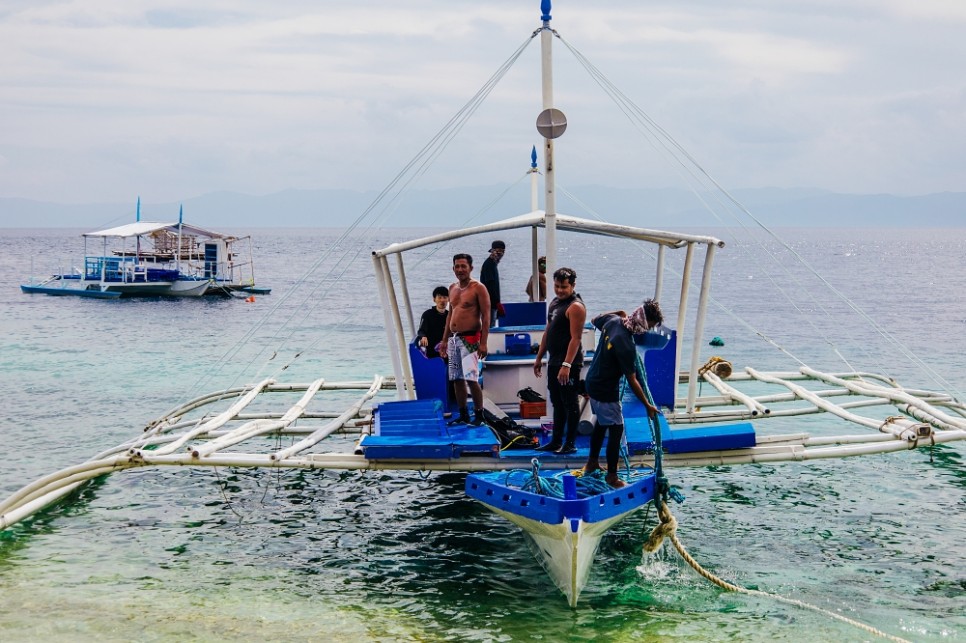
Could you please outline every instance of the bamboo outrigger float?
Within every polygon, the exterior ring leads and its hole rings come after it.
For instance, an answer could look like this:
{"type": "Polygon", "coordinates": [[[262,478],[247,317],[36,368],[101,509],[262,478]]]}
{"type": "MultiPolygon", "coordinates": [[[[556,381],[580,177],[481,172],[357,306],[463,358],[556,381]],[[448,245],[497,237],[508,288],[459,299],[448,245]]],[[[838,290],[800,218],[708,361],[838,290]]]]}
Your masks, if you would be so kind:
{"type": "MultiPolygon", "coordinates": [[[[612,224],[556,213],[553,174],[554,139],[566,128],[560,112],[554,109],[550,71],[550,5],[544,0],[540,35],[543,51],[543,113],[537,124],[545,139],[545,210],[537,209],[537,191],[533,190],[531,211],[513,218],[398,243],[371,253],[382,306],[393,375],[346,382],[315,381],[286,383],[271,379],[210,393],[176,407],[147,425],[140,435],[79,464],[30,483],[0,503],[0,529],[8,529],[96,477],[126,469],[148,467],[248,467],[357,470],[452,471],[484,474],[467,478],[467,493],[529,532],[555,582],[575,606],[601,536],[620,519],[650,503],[664,506],[671,495],[661,468],[751,463],[779,463],[886,453],[966,440],[966,405],[948,393],[903,388],[891,377],[865,372],[826,373],[803,365],[792,371],[764,371],[749,367],[738,373],[720,359],[702,360],[713,260],[724,244],[714,237],[612,224]],[[640,348],[651,395],[663,414],[654,426],[633,397],[624,397],[629,485],[621,491],[601,490],[580,501],[574,495],[557,497],[536,491],[548,477],[584,464],[587,438],[581,438],[573,456],[538,453],[531,448],[502,449],[499,439],[487,427],[447,426],[444,419],[450,407],[443,362],[428,359],[408,340],[416,331],[404,260],[406,252],[467,237],[523,228],[532,230],[535,278],[539,231],[543,230],[549,272],[557,266],[557,233],[605,236],[629,240],[656,249],[655,282],[649,296],[665,300],[666,253],[684,252],[675,325],[664,346],[640,348]],[[824,414],[864,432],[778,433],[767,428],[778,419],[824,414]],[[276,448],[269,439],[281,435],[293,436],[293,444],[276,448]],[[326,450],[334,436],[353,436],[339,441],[340,450],[326,450]],[[523,469],[534,473],[517,477],[494,473],[523,469]],[[700,277],[696,276],[695,258],[703,256],[700,277]],[[688,334],[692,353],[682,355],[688,334]],[[699,293],[694,304],[690,293],[693,284],[699,293]]],[[[538,342],[547,316],[544,302],[509,304],[507,319],[491,332],[481,385],[488,401],[515,417],[518,388],[544,386],[532,373],[533,358],[506,353],[505,336],[525,333],[538,342]]],[[[595,346],[593,329],[587,329],[583,344],[589,363],[595,346]]],[[[518,417],[520,424],[534,426],[534,421],[518,417]]]]}

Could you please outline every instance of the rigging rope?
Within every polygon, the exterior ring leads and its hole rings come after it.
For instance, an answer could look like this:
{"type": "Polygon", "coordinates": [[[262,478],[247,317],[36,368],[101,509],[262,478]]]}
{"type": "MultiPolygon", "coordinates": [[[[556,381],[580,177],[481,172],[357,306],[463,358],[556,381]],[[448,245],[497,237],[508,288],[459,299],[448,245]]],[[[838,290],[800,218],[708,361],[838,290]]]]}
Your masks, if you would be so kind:
{"type": "MultiPolygon", "coordinates": [[[[735,220],[744,230],[749,231],[745,224],[731,208],[735,208],[794,257],[816,279],[850,309],[861,317],[885,340],[899,351],[902,355],[915,364],[929,377],[946,390],[955,392],[959,398],[965,397],[951,383],[903,344],[849,298],[827,280],[798,252],[776,234],[746,208],[722,186],[675,139],[615,86],[582,53],[557,34],[558,38],[645,138],[659,152],[674,161],[698,183],[714,188],[711,193],[722,208],[732,214],[735,220]],[[724,198],[727,202],[722,201],[718,195],[724,198]]],[[[853,371],[857,371],[826,335],[815,327],[810,315],[806,314],[779,283],[766,271],[766,275],[786,299],[816,331],[816,335],[828,344],[833,352],[853,371]]],[[[772,258],[776,265],[798,283],[798,278],[790,272],[787,265],[759,241],[758,246],[772,258]]],[[[711,214],[723,224],[716,210],[710,207],[699,192],[689,183],[691,190],[711,214]]],[[[800,288],[826,316],[831,318],[831,312],[806,289],[800,288]]],[[[859,344],[861,350],[870,356],[863,345],[859,344]]]]}
{"type": "MultiPolygon", "coordinates": [[[[855,620],[797,599],[793,599],[767,592],[745,588],[726,581],[706,570],[687,552],[676,533],[677,522],[668,506],[668,498],[672,498],[679,503],[683,501],[683,497],[678,490],[670,486],[663,474],[662,460],[663,456],[660,428],[656,420],[651,420],[650,424],[655,453],[655,470],[657,481],[654,503],[657,507],[660,521],[642,547],[646,553],[655,553],[665,538],[669,539],[683,559],[700,575],[714,584],[728,591],[763,597],[817,612],[881,637],[898,642],[910,643],[904,639],[897,637],[855,620]]],[[[638,377],[647,398],[653,405],[653,399],[646,383],[644,366],[639,352],[634,363],[638,377]]]]}
{"type": "MultiPolygon", "coordinates": [[[[722,226],[727,226],[717,211],[694,186],[699,185],[705,189],[722,210],[728,212],[739,226],[752,237],[749,229],[739,215],[732,211],[729,202],[737,206],[742,211],[751,216],[738,201],[716,182],[698,161],[666,131],[624,94],[575,48],[561,38],[561,40],[575,56],[601,88],[615,103],[656,152],[664,157],[672,167],[677,166],[692,179],[693,184],[683,176],[685,183],[695,197],[722,226]],[[721,194],[727,198],[728,202],[722,201],[721,194]]],[[[815,326],[811,316],[807,314],[770,273],[766,272],[765,276],[787,301],[791,304],[813,329],[816,337],[821,338],[848,368],[855,370],[832,342],[815,326]]],[[[805,293],[816,307],[823,311],[826,317],[832,317],[823,304],[808,291],[786,263],[759,241],[757,246],[771,258],[775,265],[799,286],[799,290],[805,293]]],[[[738,250],[744,250],[744,245],[738,237],[730,235],[738,250]]]]}
{"type": "MultiPolygon", "coordinates": [[[[351,246],[341,258],[343,265],[341,272],[332,279],[328,279],[339,266],[338,261],[307,295],[304,300],[314,299],[316,303],[302,314],[305,320],[328,296],[331,285],[316,299],[315,295],[323,283],[336,284],[363,251],[369,252],[367,240],[374,230],[384,225],[398,206],[401,195],[419,178],[424,174],[462,128],[523,52],[532,40],[532,35],[512,54],[475,94],[388,184],[339,240],[347,238],[347,233],[359,225],[372,213],[376,213],[366,228],[365,233],[356,241],[354,253],[351,246]]],[[[326,333],[318,333],[308,347],[313,348],[323,340],[326,333]]],[[[309,271],[306,277],[316,270],[321,261],[317,261],[309,271]]],[[[290,339],[294,329],[285,339],[290,339]]],[[[305,348],[299,354],[305,353],[305,348]]]]}
{"type": "MultiPolygon", "coordinates": [[[[269,351],[278,354],[292,337],[297,326],[292,323],[301,311],[301,320],[307,319],[327,297],[332,286],[341,278],[362,252],[369,249],[365,242],[373,230],[384,224],[398,205],[399,198],[410,185],[424,174],[462,128],[539,32],[536,32],[525,40],[476,93],[399,172],[360,215],[326,248],[285,294],[274,299],[273,305],[261,319],[221,357],[215,368],[209,370],[183,393],[182,401],[217,375],[225,365],[232,362],[241,351],[270,320],[278,316],[281,309],[319,268],[326,260],[333,256],[354,231],[368,221],[364,234],[360,236],[354,246],[350,245],[325,275],[318,279],[313,287],[302,299],[302,303],[314,299],[313,306],[298,306],[287,316],[268,342],[242,367],[232,381],[232,385],[236,384],[246,371],[269,351]],[[320,297],[314,297],[324,287],[320,297]],[[287,329],[288,333],[283,336],[282,331],[287,329]]],[[[286,369],[308,349],[317,346],[328,334],[341,327],[351,315],[347,315],[336,328],[329,327],[315,335],[315,340],[306,347],[296,351],[292,358],[277,368],[276,373],[286,369]]],[[[259,374],[267,367],[272,358],[263,361],[259,374]]]]}
{"type": "MultiPolygon", "coordinates": [[[[807,363],[799,358],[768,335],[765,331],[758,329],[737,314],[733,309],[728,307],[709,293],[709,302],[713,304],[725,314],[738,324],[793,360],[804,367],[807,363]]],[[[606,221],[595,210],[567,190],[558,185],[557,189],[573,201],[593,218],[602,222],[606,221]]],[[[656,255],[650,251],[650,246],[645,242],[634,239],[626,239],[625,241],[637,246],[648,257],[656,260],[656,255]]],[[[667,265],[667,270],[679,278],[683,277],[682,273],[667,265]]],[[[690,285],[694,287],[699,287],[697,283],[691,280],[690,285]]]]}

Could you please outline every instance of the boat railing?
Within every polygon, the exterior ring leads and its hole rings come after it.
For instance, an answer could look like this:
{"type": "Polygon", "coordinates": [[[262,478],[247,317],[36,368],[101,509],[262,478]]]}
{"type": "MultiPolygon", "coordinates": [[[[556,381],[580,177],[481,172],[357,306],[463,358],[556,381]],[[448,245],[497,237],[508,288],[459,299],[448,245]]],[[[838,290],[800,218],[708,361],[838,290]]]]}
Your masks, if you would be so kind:
{"type": "MultiPolygon", "coordinates": [[[[715,237],[633,227],[557,214],[555,218],[555,228],[560,231],[620,238],[652,244],[658,248],[655,275],[654,299],[661,299],[663,292],[665,249],[684,249],[686,255],[680,277],[679,307],[676,319],[671,323],[676,331],[674,362],[669,381],[673,382],[674,374],[681,370],[686,360],[681,351],[688,337],[702,337],[709,298],[713,261],[716,249],[724,246],[723,242],[715,237]],[[696,256],[700,247],[705,249],[700,278],[692,278],[696,256]],[[692,280],[700,288],[696,306],[688,306],[692,280]],[[686,328],[689,315],[694,317],[693,330],[686,328]]],[[[399,399],[417,399],[411,360],[407,348],[407,338],[415,335],[415,315],[411,305],[403,255],[411,250],[460,238],[506,230],[546,227],[548,218],[543,211],[536,210],[527,214],[484,225],[449,231],[402,243],[395,243],[371,254],[384,316],[387,338],[399,399]],[[394,255],[394,267],[388,260],[394,255]]],[[[695,411],[698,391],[701,342],[691,342],[690,368],[684,369],[691,373],[686,404],[689,412],[695,411]]],[[[530,314],[530,304],[522,303],[521,314],[530,314]]]]}
{"type": "Polygon", "coordinates": [[[179,271],[174,269],[160,268],[153,268],[146,264],[139,262],[136,257],[111,256],[85,256],[84,280],[91,281],[118,283],[140,283],[173,281],[179,278],[179,271]]]}

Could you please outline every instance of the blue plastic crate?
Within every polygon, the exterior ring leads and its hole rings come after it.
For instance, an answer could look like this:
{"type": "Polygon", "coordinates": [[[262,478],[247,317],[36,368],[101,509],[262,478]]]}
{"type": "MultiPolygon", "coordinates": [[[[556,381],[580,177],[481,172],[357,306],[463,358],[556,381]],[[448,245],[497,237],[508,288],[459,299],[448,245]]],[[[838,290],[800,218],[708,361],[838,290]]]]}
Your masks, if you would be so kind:
{"type": "Polygon", "coordinates": [[[377,405],[374,411],[374,434],[363,437],[360,444],[366,459],[433,460],[459,458],[463,453],[499,457],[499,441],[488,428],[465,425],[447,427],[443,419],[442,404],[438,399],[385,402],[377,405]]]}
{"type": "Polygon", "coordinates": [[[529,333],[514,333],[505,335],[505,353],[512,355],[526,355],[530,354],[531,346],[531,338],[529,333]]]}

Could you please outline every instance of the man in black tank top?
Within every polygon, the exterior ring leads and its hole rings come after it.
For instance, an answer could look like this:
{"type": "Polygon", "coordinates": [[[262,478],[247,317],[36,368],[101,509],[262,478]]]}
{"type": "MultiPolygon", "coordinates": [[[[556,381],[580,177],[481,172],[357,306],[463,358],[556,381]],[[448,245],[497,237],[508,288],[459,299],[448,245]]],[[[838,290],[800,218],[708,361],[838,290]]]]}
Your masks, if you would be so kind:
{"type": "Polygon", "coordinates": [[[536,376],[541,377],[543,355],[548,352],[548,389],[553,411],[553,430],[551,442],[536,448],[540,451],[552,451],[559,454],[570,454],[576,452],[575,442],[580,415],[577,386],[583,361],[583,352],[581,341],[586,315],[586,309],[580,297],[575,291],[576,272],[569,268],[559,268],[553,275],[554,298],[548,306],[548,322],[533,367],[536,376]]]}

